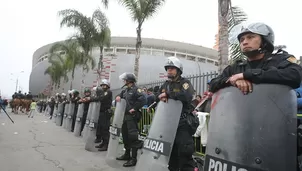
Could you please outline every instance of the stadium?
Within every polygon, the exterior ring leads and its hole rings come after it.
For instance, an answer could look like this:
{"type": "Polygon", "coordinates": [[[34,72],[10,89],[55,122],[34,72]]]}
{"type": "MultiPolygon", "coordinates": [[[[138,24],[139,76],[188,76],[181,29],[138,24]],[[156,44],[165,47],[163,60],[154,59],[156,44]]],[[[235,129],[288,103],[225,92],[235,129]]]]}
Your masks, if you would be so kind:
{"type": "MultiPolygon", "coordinates": [[[[182,61],[184,69],[183,75],[185,76],[217,71],[218,61],[218,53],[216,50],[195,45],[179,42],[148,38],[142,38],[143,45],[142,43],[138,80],[139,78],[139,84],[145,84],[154,81],[161,80],[166,78],[164,67],[167,57],[174,56],[178,57],[182,61]]],[[[104,48],[104,55],[103,60],[104,68],[101,74],[102,78],[110,79],[111,84],[111,89],[117,89],[121,87],[123,83],[117,78],[124,72],[134,72],[135,49],[136,37],[111,37],[111,48],[104,48]]],[[[51,88],[51,81],[49,76],[44,74],[44,72],[49,65],[48,58],[49,54],[49,50],[56,42],[41,47],[34,52],[32,60],[32,69],[29,82],[29,91],[36,95],[42,93],[46,95],[49,95],[51,88]]],[[[83,79],[82,68],[76,68],[75,75],[73,82],[73,88],[79,90],[83,87],[91,87],[96,86],[97,80],[97,74],[96,69],[90,70],[83,79]]],[[[68,83],[62,82],[59,89],[55,90],[58,93],[69,91],[70,77],[68,83]]],[[[99,58],[100,52],[98,47],[93,48],[91,53],[97,63],[99,58]]]]}

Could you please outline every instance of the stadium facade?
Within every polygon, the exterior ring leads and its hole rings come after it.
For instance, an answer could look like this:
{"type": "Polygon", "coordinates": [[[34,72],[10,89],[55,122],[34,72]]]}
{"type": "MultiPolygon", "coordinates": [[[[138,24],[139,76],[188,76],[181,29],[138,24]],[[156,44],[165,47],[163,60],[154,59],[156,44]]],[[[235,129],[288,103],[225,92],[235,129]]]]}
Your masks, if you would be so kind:
{"type": "MultiPolygon", "coordinates": [[[[172,41],[147,38],[143,38],[143,43],[141,51],[139,74],[138,78],[140,83],[142,84],[166,78],[164,67],[163,67],[167,57],[174,56],[178,57],[182,61],[184,68],[184,75],[202,74],[203,73],[217,71],[218,61],[218,53],[216,50],[195,45],[172,41]]],[[[102,78],[110,79],[111,84],[111,89],[116,89],[121,87],[122,83],[118,78],[123,72],[133,72],[134,68],[135,48],[136,38],[132,37],[112,37],[111,42],[111,48],[104,48],[104,54],[103,63],[105,68],[101,74],[102,78]]],[[[41,93],[48,94],[51,92],[51,83],[49,75],[44,75],[44,72],[49,65],[48,58],[49,54],[49,50],[56,42],[41,47],[34,52],[32,62],[32,70],[29,83],[29,90],[36,95],[41,93]]],[[[83,73],[81,68],[76,68],[75,75],[72,87],[79,90],[84,87],[91,87],[96,86],[97,80],[97,74],[96,69],[88,71],[83,78],[83,73]]],[[[62,82],[59,89],[55,90],[57,92],[68,92],[70,85],[70,80],[66,83],[62,82]]],[[[98,47],[94,47],[91,53],[98,63],[100,52],[98,47]]]]}

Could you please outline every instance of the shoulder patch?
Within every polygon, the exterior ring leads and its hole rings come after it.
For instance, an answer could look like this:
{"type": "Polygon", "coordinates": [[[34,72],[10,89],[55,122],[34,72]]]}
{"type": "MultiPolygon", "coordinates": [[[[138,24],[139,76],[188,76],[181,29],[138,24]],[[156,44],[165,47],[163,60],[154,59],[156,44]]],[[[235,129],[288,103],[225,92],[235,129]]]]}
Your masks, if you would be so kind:
{"type": "Polygon", "coordinates": [[[185,90],[187,90],[189,88],[189,84],[187,83],[185,83],[182,85],[185,90]]]}
{"type": "Polygon", "coordinates": [[[142,91],[139,87],[137,90],[140,94],[142,91]]]}
{"type": "Polygon", "coordinates": [[[292,63],[297,63],[297,59],[293,56],[291,56],[286,59],[286,60],[292,63]]]}

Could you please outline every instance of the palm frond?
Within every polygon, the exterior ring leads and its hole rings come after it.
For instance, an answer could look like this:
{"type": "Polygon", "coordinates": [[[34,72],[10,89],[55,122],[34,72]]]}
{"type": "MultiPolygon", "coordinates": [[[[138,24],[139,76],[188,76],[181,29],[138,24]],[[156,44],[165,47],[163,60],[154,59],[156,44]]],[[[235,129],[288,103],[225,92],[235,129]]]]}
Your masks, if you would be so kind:
{"type": "Polygon", "coordinates": [[[102,3],[106,9],[108,8],[109,0],[102,0],[102,3]]]}
{"type": "MultiPolygon", "coordinates": [[[[247,20],[247,15],[241,8],[234,6],[236,7],[231,7],[231,13],[228,14],[228,30],[229,32],[233,29],[232,28],[241,23],[247,20]]],[[[236,43],[232,43],[234,44],[230,44],[230,54],[231,58],[230,61],[231,63],[237,60],[243,59],[247,59],[246,58],[242,53],[240,49],[240,45],[236,43]]]]}

